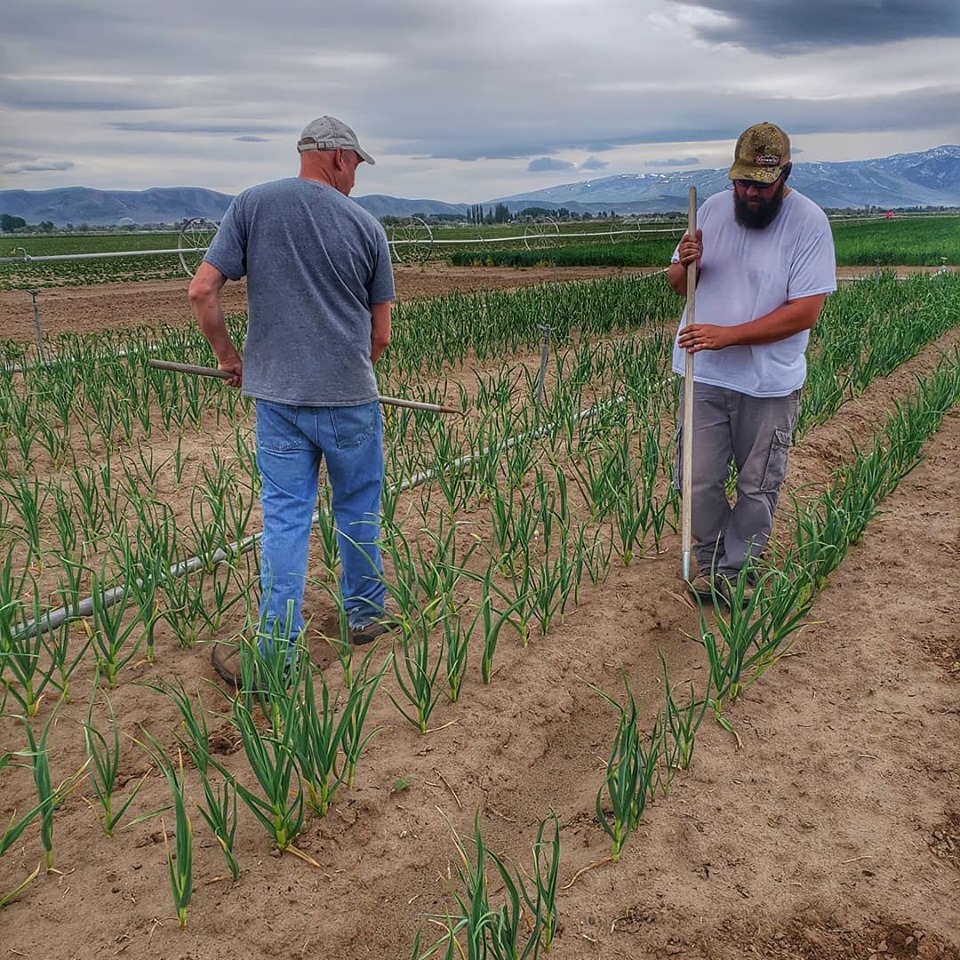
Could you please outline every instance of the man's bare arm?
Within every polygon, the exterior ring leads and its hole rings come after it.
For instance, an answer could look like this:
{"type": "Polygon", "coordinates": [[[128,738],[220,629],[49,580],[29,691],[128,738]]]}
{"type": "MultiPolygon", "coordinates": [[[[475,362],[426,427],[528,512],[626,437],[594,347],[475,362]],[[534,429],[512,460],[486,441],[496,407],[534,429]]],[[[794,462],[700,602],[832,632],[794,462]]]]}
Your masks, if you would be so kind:
{"type": "Polygon", "coordinates": [[[202,262],[189,287],[189,296],[192,312],[202,333],[210,345],[218,361],[219,368],[235,375],[226,381],[229,385],[239,386],[242,380],[242,360],[226,328],[220,294],[227,278],[208,262],[202,262]]]}
{"type": "Polygon", "coordinates": [[[728,326],[696,323],[680,331],[677,342],[681,348],[696,352],[702,350],[716,350],[735,345],[757,345],[777,342],[798,333],[812,328],[816,324],[826,299],[826,294],[820,294],[789,301],[766,315],[738,325],[728,326]]]}
{"type": "Polygon", "coordinates": [[[679,262],[671,263],[667,275],[668,282],[676,294],[683,296],[687,295],[687,277],[689,264],[696,263],[699,276],[700,262],[702,255],[702,230],[698,229],[694,235],[686,234],[682,237],[678,247],[679,262]]]}
{"type": "Polygon", "coordinates": [[[390,341],[391,335],[391,312],[392,304],[389,300],[371,305],[372,324],[371,329],[371,358],[374,365],[379,360],[390,341]]]}

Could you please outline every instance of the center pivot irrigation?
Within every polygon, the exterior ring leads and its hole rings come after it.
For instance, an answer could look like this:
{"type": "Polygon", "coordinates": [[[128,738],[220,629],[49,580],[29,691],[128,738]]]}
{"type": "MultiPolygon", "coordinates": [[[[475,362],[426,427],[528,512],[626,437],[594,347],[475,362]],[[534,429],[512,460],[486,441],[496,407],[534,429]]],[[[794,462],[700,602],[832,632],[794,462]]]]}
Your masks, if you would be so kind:
{"type": "MultiPolygon", "coordinates": [[[[151,367],[185,374],[223,379],[229,379],[234,375],[229,372],[214,368],[161,360],[149,360],[148,363],[151,367]]],[[[468,411],[458,409],[453,407],[425,402],[381,396],[379,400],[380,404],[432,412],[462,416],[466,416],[468,411]]]]}

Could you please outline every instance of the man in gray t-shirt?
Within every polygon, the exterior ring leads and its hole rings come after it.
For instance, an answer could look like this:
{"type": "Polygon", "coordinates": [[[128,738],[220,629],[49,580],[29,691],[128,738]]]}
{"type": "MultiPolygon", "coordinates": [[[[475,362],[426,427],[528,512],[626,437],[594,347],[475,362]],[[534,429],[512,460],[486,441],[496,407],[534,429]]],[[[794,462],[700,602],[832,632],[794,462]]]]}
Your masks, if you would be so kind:
{"type": "MultiPolygon", "coordinates": [[[[349,126],[329,115],[310,122],[299,139],[300,176],[254,186],[235,197],[188,291],[194,315],[231,384],[255,400],[257,460],[262,479],[263,536],[261,546],[260,650],[264,654],[280,647],[292,656],[292,641],[304,628],[302,604],[321,459],[326,460],[341,559],[341,592],[354,643],[368,643],[389,628],[383,617],[385,591],[378,540],[383,468],[383,431],[374,366],[389,342],[391,305],[395,292],[387,238],[378,221],[348,198],[360,162],[374,163],[349,126]],[[220,292],[226,281],[247,277],[248,322],[242,360],[225,326],[220,292]]],[[[238,665],[232,650],[216,645],[213,663],[223,678],[238,682],[238,665]]]]}

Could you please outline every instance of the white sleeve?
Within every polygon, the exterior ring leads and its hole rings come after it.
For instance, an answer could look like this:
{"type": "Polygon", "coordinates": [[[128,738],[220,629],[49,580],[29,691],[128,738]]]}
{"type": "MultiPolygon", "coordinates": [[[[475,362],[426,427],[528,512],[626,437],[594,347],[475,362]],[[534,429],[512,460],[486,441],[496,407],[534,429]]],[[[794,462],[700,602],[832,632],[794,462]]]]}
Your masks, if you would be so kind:
{"type": "Polygon", "coordinates": [[[796,252],[792,261],[786,299],[791,300],[833,292],[837,289],[834,243],[829,222],[825,214],[818,208],[814,208],[799,234],[796,252]]]}

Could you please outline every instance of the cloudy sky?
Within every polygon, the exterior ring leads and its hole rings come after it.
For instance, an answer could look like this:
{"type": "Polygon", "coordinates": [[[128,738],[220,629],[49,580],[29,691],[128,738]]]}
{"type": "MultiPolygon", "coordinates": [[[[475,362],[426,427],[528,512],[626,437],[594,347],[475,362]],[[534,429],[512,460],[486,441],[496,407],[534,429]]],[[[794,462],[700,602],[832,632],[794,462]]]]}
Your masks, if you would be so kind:
{"type": "Polygon", "coordinates": [[[117,189],[194,185],[233,194],[253,182],[296,174],[295,141],[309,119],[331,113],[352,125],[378,164],[360,169],[355,193],[476,202],[563,183],[617,174],[727,166],[737,134],[753,121],[770,120],[788,129],[799,161],[857,160],[960,142],[960,0],[482,0],[22,0],[4,0],[0,44],[0,188],[36,189],[77,186],[117,189]]]}

